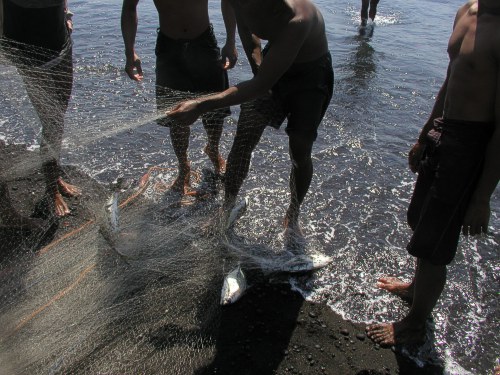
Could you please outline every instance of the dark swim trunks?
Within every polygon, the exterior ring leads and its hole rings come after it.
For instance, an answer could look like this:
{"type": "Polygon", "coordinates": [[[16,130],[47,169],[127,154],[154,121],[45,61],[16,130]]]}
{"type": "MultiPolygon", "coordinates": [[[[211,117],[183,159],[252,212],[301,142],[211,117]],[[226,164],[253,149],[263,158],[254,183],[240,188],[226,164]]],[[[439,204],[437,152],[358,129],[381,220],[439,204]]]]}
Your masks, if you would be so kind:
{"type": "MultiPolygon", "coordinates": [[[[264,121],[266,126],[271,126],[278,129],[287,117],[288,121],[286,129],[287,134],[297,134],[313,141],[317,139],[317,130],[327,109],[333,94],[334,78],[331,55],[328,51],[326,54],[314,61],[305,63],[293,64],[289,69],[278,81],[273,87],[270,94],[240,105],[243,113],[244,110],[250,117],[252,111],[258,112],[261,121],[264,121]]],[[[263,51],[264,56],[269,48],[269,43],[263,51]]]]}
{"type": "Polygon", "coordinates": [[[494,128],[493,124],[445,119],[435,119],[434,128],[428,133],[425,155],[420,165],[416,184],[408,210],[408,222],[413,231],[413,235],[407,247],[408,252],[412,255],[427,260],[436,265],[446,265],[452,261],[456,253],[463,220],[472,194],[482,171],[485,150],[493,132],[494,128]]]}
{"type": "MultiPolygon", "coordinates": [[[[157,106],[159,110],[165,110],[180,101],[210,93],[223,91],[228,88],[228,78],[227,73],[222,67],[221,56],[213,30],[211,25],[203,34],[193,40],[174,40],[164,35],[158,30],[157,42],[155,51],[156,57],[156,90],[157,106]]],[[[208,113],[201,117],[205,119],[214,118],[220,121],[231,113],[229,107],[208,113]]],[[[164,118],[157,121],[161,126],[169,126],[170,121],[164,118]]]]}
{"type": "Polygon", "coordinates": [[[60,6],[55,6],[44,8],[26,8],[19,6],[8,0],[3,0],[3,6],[4,18],[3,31],[5,40],[2,40],[2,45],[12,48],[16,51],[17,64],[30,65],[41,65],[58,57],[62,51],[67,51],[71,49],[71,40],[69,31],[67,28],[63,1],[60,6]],[[33,46],[39,47],[41,49],[34,51],[33,46]]]}

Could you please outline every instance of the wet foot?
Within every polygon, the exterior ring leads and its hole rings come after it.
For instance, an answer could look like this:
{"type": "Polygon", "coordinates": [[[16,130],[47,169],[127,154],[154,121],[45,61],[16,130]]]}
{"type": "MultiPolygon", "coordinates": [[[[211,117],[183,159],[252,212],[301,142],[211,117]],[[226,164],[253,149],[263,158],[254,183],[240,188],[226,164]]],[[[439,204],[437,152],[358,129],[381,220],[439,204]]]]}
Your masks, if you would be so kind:
{"type": "Polygon", "coordinates": [[[298,216],[298,215],[288,212],[283,220],[283,227],[284,225],[286,231],[290,231],[293,232],[298,235],[303,236],[304,236],[302,229],[299,223],[298,216]]]}
{"type": "Polygon", "coordinates": [[[58,192],[54,194],[54,213],[56,217],[63,217],[70,214],[70,210],[68,206],[64,200],[61,194],[61,193],[58,192]]]}
{"type": "Polygon", "coordinates": [[[418,326],[414,326],[402,321],[401,322],[389,323],[380,323],[367,326],[366,331],[368,337],[376,343],[384,347],[407,344],[422,344],[425,340],[425,325],[418,326]]]}
{"type": "Polygon", "coordinates": [[[66,182],[60,177],[59,179],[58,177],[57,183],[58,189],[61,194],[66,197],[77,197],[81,195],[82,194],[81,190],[77,187],[66,182]]]}
{"type": "Polygon", "coordinates": [[[171,191],[179,193],[183,195],[189,193],[190,187],[190,175],[191,171],[189,166],[181,168],[180,168],[178,176],[170,187],[171,191]]]}
{"type": "Polygon", "coordinates": [[[413,287],[412,283],[408,283],[403,281],[396,277],[383,277],[378,279],[376,286],[387,291],[399,297],[405,301],[411,303],[413,300],[413,287]]]}

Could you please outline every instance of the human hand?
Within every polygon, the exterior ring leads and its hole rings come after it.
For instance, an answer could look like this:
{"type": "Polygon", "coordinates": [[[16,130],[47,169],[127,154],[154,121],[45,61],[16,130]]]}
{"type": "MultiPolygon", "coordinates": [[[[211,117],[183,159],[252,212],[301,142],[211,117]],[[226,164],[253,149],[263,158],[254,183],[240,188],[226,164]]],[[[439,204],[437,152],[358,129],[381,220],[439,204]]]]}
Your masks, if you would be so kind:
{"type": "Polygon", "coordinates": [[[139,57],[135,52],[132,59],[127,58],[125,67],[125,71],[131,80],[140,81],[143,79],[143,74],[142,70],[141,61],[139,57]]]}
{"type": "Polygon", "coordinates": [[[67,30],[68,30],[69,34],[72,34],[73,30],[73,23],[72,18],[74,14],[68,9],[65,9],[65,18],[67,30]]]}
{"type": "Polygon", "coordinates": [[[221,57],[224,71],[225,70],[232,69],[235,65],[238,59],[238,54],[234,44],[231,45],[225,44],[223,48],[221,50],[221,57]]]}
{"type": "Polygon", "coordinates": [[[200,101],[194,100],[189,100],[180,103],[174,106],[173,109],[167,112],[166,115],[176,122],[183,125],[190,125],[194,123],[202,113],[199,108],[200,101]]]}
{"type": "Polygon", "coordinates": [[[463,221],[462,228],[462,233],[465,235],[474,235],[483,233],[487,233],[490,215],[490,206],[489,201],[478,201],[472,200],[469,204],[463,221]]]}
{"type": "Polygon", "coordinates": [[[419,142],[418,142],[413,145],[413,146],[410,151],[408,157],[408,161],[410,169],[413,173],[417,173],[421,161],[425,150],[425,145],[419,142]]]}

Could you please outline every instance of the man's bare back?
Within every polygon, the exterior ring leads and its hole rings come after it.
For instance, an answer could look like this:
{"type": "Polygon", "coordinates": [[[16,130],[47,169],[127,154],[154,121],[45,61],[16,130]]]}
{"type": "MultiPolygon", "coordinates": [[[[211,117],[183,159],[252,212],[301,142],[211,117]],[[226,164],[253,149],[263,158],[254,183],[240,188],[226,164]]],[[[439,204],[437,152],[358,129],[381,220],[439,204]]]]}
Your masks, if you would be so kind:
{"type": "Polygon", "coordinates": [[[163,34],[173,39],[194,39],[205,31],[209,26],[208,0],[153,0],[157,9],[159,17],[160,29],[163,34]]]}
{"type": "Polygon", "coordinates": [[[448,49],[450,60],[449,67],[450,71],[444,108],[444,118],[459,119],[467,121],[493,122],[495,118],[495,102],[498,82],[491,78],[496,77],[500,58],[500,17],[486,13],[481,15],[481,22],[477,22],[477,2],[470,2],[461,8],[457,14],[454,30],[449,40],[448,49]]]}
{"type": "Polygon", "coordinates": [[[325,54],[328,50],[328,45],[325,33],[324,22],[321,14],[315,6],[308,0],[287,0],[283,1],[265,0],[248,1],[236,0],[229,0],[236,14],[247,26],[250,31],[261,39],[266,40],[272,43],[279,41],[283,34],[287,34],[284,30],[286,26],[304,22],[311,26],[306,38],[302,43],[302,46],[294,59],[294,63],[300,63],[313,61],[325,54]]]}

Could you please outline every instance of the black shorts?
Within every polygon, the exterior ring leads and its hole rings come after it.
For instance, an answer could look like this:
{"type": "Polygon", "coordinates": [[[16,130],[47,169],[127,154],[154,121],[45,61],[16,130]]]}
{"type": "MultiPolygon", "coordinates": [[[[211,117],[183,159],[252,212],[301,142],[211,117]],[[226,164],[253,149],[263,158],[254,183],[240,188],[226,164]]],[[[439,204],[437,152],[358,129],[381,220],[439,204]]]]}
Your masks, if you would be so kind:
{"type": "MultiPolygon", "coordinates": [[[[288,120],[286,129],[287,135],[294,134],[299,135],[313,141],[317,139],[317,131],[333,95],[334,75],[331,56],[329,52],[316,60],[305,63],[295,64],[283,75],[273,87],[270,94],[242,104],[242,111],[249,113],[257,111],[260,119],[265,119],[266,125],[279,128],[286,118],[288,120]]],[[[267,45],[264,54],[268,48],[267,45]]]]}
{"type": "Polygon", "coordinates": [[[70,38],[70,34],[67,28],[63,1],[60,6],[55,6],[44,8],[26,8],[19,6],[8,0],[3,0],[3,6],[4,18],[2,46],[13,48],[16,54],[17,65],[23,64],[35,66],[43,64],[58,57],[62,51],[69,48],[70,38]],[[35,50],[33,47],[39,47],[35,50]]]}
{"type": "Polygon", "coordinates": [[[437,265],[445,265],[450,263],[455,256],[464,217],[472,194],[482,171],[485,150],[493,132],[494,125],[486,123],[461,121],[446,119],[435,119],[434,128],[428,133],[425,155],[420,165],[417,180],[408,210],[408,222],[414,233],[407,247],[408,252],[412,255],[426,260],[437,265]]]}
{"type": "MultiPolygon", "coordinates": [[[[155,51],[156,57],[156,95],[158,110],[165,110],[180,101],[206,94],[223,91],[228,88],[228,73],[222,68],[221,56],[213,30],[211,26],[202,34],[193,40],[175,40],[167,37],[158,30],[157,42],[155,51]]],[[[231,113],[228,107],[202,115],[204,119],[215,118],[221,120],[231,113]]],[[[169,121],[163,118],[158,120],[160,125],[169,126],[169,121]]]]}

